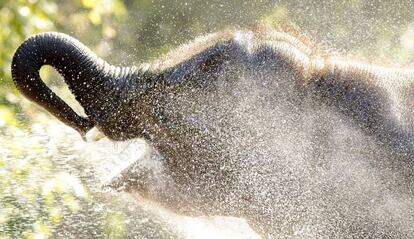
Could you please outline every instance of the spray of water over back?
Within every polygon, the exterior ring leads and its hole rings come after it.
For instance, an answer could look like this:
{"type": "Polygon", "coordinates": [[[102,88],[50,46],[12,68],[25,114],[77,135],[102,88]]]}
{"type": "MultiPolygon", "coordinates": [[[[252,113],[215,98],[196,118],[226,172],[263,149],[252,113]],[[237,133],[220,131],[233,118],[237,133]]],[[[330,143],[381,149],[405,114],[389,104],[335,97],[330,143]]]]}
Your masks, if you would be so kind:
{"type": "MultiPolygon", "coordinates": [[[[386,68],[353,62],[324,54],[289,34],[270,30],[230,30],[199,38],[175,51],[164,59],[136,68],[117,68],[107,64],[82,47],[73,47],[83,61],[71,67],[59,68],[72,91],[86,111],[87,118],[79,118],[62,103],[45,105],[59,118],[72,117],[63,121],[83,134],[94,125],[110,139],[123,141],[143,137],[150,155],[138,157],[136,150],[125,154],[130,162],[109,179],[108,187],[135,195],[138,204],[145,199],[178,215],[195,216],[226,216],[243,218],[262,238],[377,237],[409,238],[413,236],[414,207],[413,114],[410,108],[414,75],[412,70],[386,68]],[[85,82],[96,73],[90,86],[85,82]],[[82,69],[80,75],[75,74],[78,68],[82,69]]],[[[27,75],[19,61],[27,55],[22,49],[16,56],[14,76],[18,86],[42,105],[46,100],[44,96],[36,98],[35,90],[44,86],[34,85],[40,81],[27,81],[27,75]]],[[[68,36],[52,35],[53,42],[66,49],[77,43],[68,36]]],[[[110,149],[101,154],[91,153],[96,157],[118,152],[110,149]]],[[[53,62],[53,54],[44,56],[53,62]]]]}

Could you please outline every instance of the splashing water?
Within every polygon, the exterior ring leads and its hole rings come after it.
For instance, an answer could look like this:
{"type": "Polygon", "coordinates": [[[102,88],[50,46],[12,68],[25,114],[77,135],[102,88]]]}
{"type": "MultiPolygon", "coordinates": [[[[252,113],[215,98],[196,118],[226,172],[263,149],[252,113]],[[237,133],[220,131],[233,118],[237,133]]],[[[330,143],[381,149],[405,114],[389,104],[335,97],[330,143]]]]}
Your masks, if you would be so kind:
{"type": "MultiPolygon", "coordinates": [[[[289,95],[292,90],[284,85],[275,86],[265,81],[262,89],[250,85],[239,90],[237,104],[223,100],[216,105],[230,106],[231,112],[211,112],[213,120],[224,118],[227,113],[234,114],[235,121],[228,126],[245,129],[233,144],[240,151],[230,150],[229,155],[243,155],[246,160],[236,163],[239,174],[234,187],[248,193],[251,201],[256,207],[252,214],[266,212],[256,220],[274,227],[278,238],[414,238],[414,164],[402,156],[393,154],[387,146],[379,144],[360,131],[345,118],[333,112],[331,108],[319,105],[311,107],[306,103],[297,109],[277,96],[278,106],[272,105],[266,100],[276,94],[293,98],[298,95],[289,95]],[[280,89],[269,93],[266,89],[280,89]],[[274,208],[265,208],[272,203],[274,208]]],[[[83,142],[76,133],[56,121],[43,125],[34,125],[32,134],[22,131],[8,133],[0,116],[0,237],[48,238],[55,230],[55,238],[259,238],[244,218],[210,216],[192,217],[177,214],[159,203],[144,198],[136,192],[118,192],[108,189],[107,185],[124,170],[137,163],[142,168],[152,168],[161,173],[167,173],[162,162],[147,155],[152,153],[147,143],[141,140],[114,142],[104,139],[97,142],[83,142]]],[[[398,43],[398,36],[410,19],[413,4],[409,1],[355,1],[350,2],[337,1],[321,4],[317,1],[265,1],[273,4],[251,3],[269,11],[269,21],[273,23],[279,17],[297,18],[300,26],[318,32],[315,38],[330,42],[333,46],[358,55],[374,58],[380,55],[393,64],[412,62],[413,24],[408,25],[400,39],[402,47],[398,43]]],[[[124,30],[117,33],[123,41],[129,37],[123,31],[133,32],[130,42],[124,44],[129,46],[138,45],[140,49],[113,51],[110,56],[127,65],[137,56],[146,59],[141,53],[160,39],[177,39],[165,23],[169,18],[180,19],[167,11],[155,14],[142,6],[134,9],[130,12],[139,11],[140,21],[147,18],[151,24],[160,24],[154,28],[159,34],[146,36],[139,28],[148,26],[133,18],[124,30]],[[135,36],[143,36],[144,40],[137,42],[135,36]],[[158,17],[155,21],[145,15],[158,17]]],[[[205,1],[201,11],[195,13],[190,9],[181,9],[182,14],[190,14],[200,18],[197,24],[190,24],[208,31],[246,19],[257,10],[250,6],[243,10],[244,3],[223,2],[228,8],[217,8],[209,1],[205,1]]],[[[186,25],[173,23],[172,30],[191,39],[195,31],[180,29],[186,25]]],[[[202,125],[204,119],[193,116],[188,123],[202,125]]],[[[165,1],[152,1],[157,12],[170,7],[157,7],[165,1]]],[[[90,35],[90,29],[79,30],[77,36],[90,35]]],[[[391,91],[395,81],[389,81],[387,88],[391,91]]],[[[227,205],[236,208],[238,199],[227,205]]],[[[201,3],[189,1],[192,8],[201,3]]],[[[48,114],[37,122],[52,118],[48,114]]],[[[400,107],[399,100],[395,95],[394,103],[400,107]]],[[[200,106],[199,111],[209,110],[200,106]]],[[[168,6],[175,1],[166,1],[168,6]]],[[[149,5],[144,0],[141,5],[149,5]]],[[[108,51],[109,47],[100,47],[108,51]]]]}
{"type": "MultiPolygon", "coordinates": [[[[233,162],[226,166],[238,173],[236,183],[232,185],[237,193],[246,195],[251,198],[245,199],[240,195],[227,195],[227,204],[221,207],[229,209],[241,207],[245,200],[250,200],[251,211],[247,215],[259,222],[255,229],[265,224],[268,228],[274,228],[272,234],[279,237],[314,238],[326,236],[344,237],[369,235],[374,237],[389,236],[400,238],[409,238],[414,232],[412,227],[414,220],[414,198],[411,187],[413,183],[412,162],[404,160],[359,130],[330,107],[323,105],[314,105],[315,102],[306,102],[297,107],[291,107],[297,94],[288,81],[276,82],[266,76],[271,74],[262,73],[263,84],[253,85],[247,76],[241,78],[243,84],[235,86],[237,105],[230,98],[231,94],[217,93],[227,97],[204,94],[199,102],[214,99],[213,103],[227,110],[226,104],[232,105],[232,110],[211,111],[202,103],[198,105],[191,102],[190,106],[192,110],[209,114],[205,119],[226,119],[229,114],[232,120],[225,123],[230,129],[237,129],[236,147],[227,153],[238,155],[246,155],[241,160],[233,162]],[[273,104],[270,97],[277,97],[277,104],[273,104]],[[260,109],[254,105],[261,105],[260,109]]],[[[146,156],[152,153],[149,146],[144,141],[136,140],[115,143],[107,140],[85,144],[81,152],[85,159],[84,163],[94,170],[93,176],[99,181],[99,185],[104,185],[132,165],[138,164],[141,169],[149,168],[161,174],[170,174],[164,168],[164,164],[155,157],[146,156]]],[[[114,195],[123,194],[133,204],[150,212],[175,230],[179,236],[190,238],[243,238],[258,238],[257,234],[247,226],[246,220],[229,217],[191,217],[179,215],[166,209],[161,203],[144,199],[134,192],[130,194],[110,192],[114,195]]],[[[213,184],[211,190],[204,193],[207,198],[216,194],[213,184]]],[[[185,95],[179,105],[186,105],[189,96],[185,95]]],[[[203,118],[193,117],[196,123],[201,124],[203,118]]],[[[178,112],[187,112],[185,106],[178,112]]],[[[187,160],[180,163],[194,163],[187,160]]],[[[176,103],[181,100],[177,96],[176,103]]],[[[207,184],[218,183],[212,181],[207,184]]]]}
{"type": "MultiPolygon", "coordinates": [[[[250,145],[243,141],[237,142],[244,145],[244,151],[230,153],[245,153],[247,160],[238,162],[242,173],[236,186],[246,189],[253,198],[252,204],[266,205],[266,199],[275,202],[276,218],[263,218],[281,228],[280,237],[287,237],[286,232],[298,238],[313,238],[326,235],[351,236],[361,236],[365,233],[376,236],[389,235],[400,238],[409,238],[413,233],[414,209],[414,198],[411,186],[413,182],[411,163],[396,159],[392,161],[386,147],[379,146],[367,136],[352,127],[328,107],[308,108],[305,104],[300,108],[289,108],[280,98],[278,106],[268,104],[266,94],[286,95],[286,86],[278,86],[279,92],[259,90],[250,85],[234,90],[243,96],[232,112],[212,112],[222,114],[234,114],[244,128],[263,134],[253,136],[255,144],[250,145]],[[255,105],[265,106],[258,108],[251,109],[255,105]]],[[[122,237],[135,238],[145,237],[152,238],[260,238],[249,226],[245,220],[240,218],[214,216],[191,217],[176,214],[158,203],[143,198],[135,193],[116,192],[106,189],[105,185],[127,168],[137,163],[143,168],[158,168],[157,172],[164,172],[163,165],[155,158],[146,156],[152,153],[147,143],[140,139],[121,142],[112,142],[106,139],[88,143],[81,141],[76,133],[56,121],[46,126],[34,125],[33,136],[22,135],[23,138],[40,141],[48,154],[52,156],[58,172],[67,172],[57,178],[71,187],[80,198],[85,193],[77,181],[82,180],[93,195],[93,199],[73,206],[77,214],[66,212],[60,225],[55,227],[58,238],[72,238],[72,234],[79,238],[98,238],[116,233],[122,237]],[[111,227],[112,232],[105,232],[106,227],[111,227]]],[[[49,181],[44,187],[49,188],[56,184],[49,181]]],[[[250,132],[240,132],[241,136],[250,132]]],[[[217,100],[219,105],[226,104],[217,100]]]]}
{"type": "MultiPolygon", "coordinates": [[[[398,238],[409,238],[413,234],[414,206],[412,162],[400,159],[387,148],[366,135],[331,107],[313,101],[297,103],[298,92],[286,74],[283,81],[275,81],[270,69],[261,69],[260,74],[241,74],[238,84],[232,86],[229,92],[214,92],[210,95],[194,92],[177,96],[171,108],[181,112],[204,112],[204,118],[191,113],[188,126],[204,126],[210,123],[219,124],[236,135],[229,143],[235,147],[230,147],[226,153],[240,160],[223,165],[226,170],[238,172],[231,189],[240,194],[227,195],[228,202],[223,207],[230,210],[247,201],[252,210],[247,214],[256,220],[255,230],[263,225],[274,229],[273,234],[281,238],[292,237],[300,238],[337,237],[390,236],[398,238]]],[[[77,177],[61,175],[57,180],[65,181],[79,196],[83,194],[77,183],[79,179],[87,185],[94,199],[77,204],[67,203],[77,214],[64,213],[62,223],[56,227],[57,238],[70,238],[73,234],[80,238],[102,237],[116,234],[120,237],[189,238],[260,238],[242,218],[213,216],[196,217],[182,216],[163,207],[162,203],[147,200],[133,192],[129,193],[109,191],[105,186],[126,169],[136,164],[142,169],[150,168],[160,174],[168,174],[161,159],[147,156],[153,153],[147,143],[141,140],[114,142],[105,139],[91,143],[85,143],[72,131],[55,122],[46,128],[42,126],[34,126],[33,140],[39,139],[46,147],[45,151],[52,156],[58,172],[63,171],[77,177]]],[[[214,196],[216,192],[203,189],[206,196],[214,196]]],[[[38,231],[45,231],[40,223],[35,224],[38,231]]],[[[44,184],[47,189],[57,184],[52,182],[44,184]]],[[[188,159],[183,159],[182,163],[198,164],[188,159]]],[[[219,184],[211,185],[212,190],[222,188],[219,184]]],[[[208,181],[207,185],[218,183],[208,181]]],[[[206,148],[213,151],[217,148],[206,148]]]]}
{"type": "MultiPolygon", "coordinates": [[[[238,218],[214,216],[210,217],[189,217],[176,214],[163,207],[136,195],[109,190],[104,186],[125,168],[138,161],[142,165],[155,163],[148,160],[145,156],[148,151],[148,145],[142,140],[132,140],[124,142],[114,142],[104,139],[97,142],[85,142],[79,139],[78,135],[70,129],[55,121],[47,122],[51,124],[33,124],[33,132],[29,135],[23,131],[19,135],[12,136],[16,144],[22,143],[28,146],[45,147],[39,150],[52,156],[55,169],[50,172],[48,170],[35,168],[37,180],[31,182],[32,188],[40,184],[44,194],[55,194],[57,186],[62,191],[73,191],[77,199],[68,204],[73,210],[59,209],[58,214],[63,213],[57,225],[50,225],[50,229],[38,229],[34,225],[34,233],[39,237],[48,237],[53,229],[56,236],[60,238],[86,238],[145,238],[259,238],[244,220],[238,218]]],[[[11,183],[24,191],[21,181],[11,178],[17,182],[11,183]]],[[[28,231],[32,231],[30,222],[25,222],[28,231]]],[[[9,136],[5,135],[2,139],[4,144],[9,136]]],[[[25,192],[17,192],[18,196],[25,192]]],[[[10,153],[2,152],[6,156],[10,153]]],[[[2,216],[6,216],[3,209],[2,216]]],[[[4,229],[0,233],[8,232],[4,229]]],[[[27,148],[28,154],[31,148],[27,148]]],[[[53,199],[58,202],[59,198],[53,199]]],[[[32,217],[36,215],[26,215],[32,217]]],[[[49,160],[39,159],[43,161],[49,160]]]]}
{"type": "MultiPolygon", "coordinates": [[[[183,238],[197,238],[201,239],[208,238],[230,238],[251,239],[260,238],[249,226],[245,220],[233,217],[208,216],[194,217],[186,216],[177,214],[157,203],[146,199],[136,193],[132,193],[128,196],[136,200],[140,207],[154,215],[158,216],[183,238]]],[[[154,159],[150,157],[145,157],[145,154],[151,154],[151,150],[145,141],[139,139],[122,142],[112,142],[105,139],[98,142],[82,143],[82,153],[86,163],[94,170],[94,177],[99,181],[101,185],[105,185],[127,168],[133,164],[138,162],[141,168],[145,168],[163,167],[150,159],[154,159]]]]}

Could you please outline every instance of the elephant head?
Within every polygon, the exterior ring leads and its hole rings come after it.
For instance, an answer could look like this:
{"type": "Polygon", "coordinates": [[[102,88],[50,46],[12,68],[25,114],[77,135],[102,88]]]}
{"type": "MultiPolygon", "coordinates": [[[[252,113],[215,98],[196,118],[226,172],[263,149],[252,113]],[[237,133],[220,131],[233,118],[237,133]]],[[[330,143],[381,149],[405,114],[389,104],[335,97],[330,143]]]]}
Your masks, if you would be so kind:
{"type": "MultiPolygon", "coordinates": [[[[151,64],[150,69],[131,67],[119,67],[111,65],[97,56],[89,49],[77,40],[65,34],[51,32],[33,36],[28,39],[17,49],[12,62],[12,76],[15,84],[22,94],[44,108],[61,121],[76,130],[83,136],[94,126],[104,133],[108,137],[114,140],[123,140],[139,137],[152,138],[151,132],[174,128],[171,124],[179,124],[179,115],[172,116],[166,121],[173,109],[168,109],[169,94],[179,94],[183,91],[189,98],[196,88],[211,91],[216,83],[214,79],[218,78],[226,67],[230,74],[241,70],[227,66],[233,64],[238,65],[251,64],[246,60],[250,50],[245,47],[245,39],[236,40],[227,38],[233,33],[227,32],[216,34],[211,34],[177,50],[181,54],[173,59],[169,59],[151,64]],[[40,77],[39,70],[43,65],[49,65],[56,69],[63,77],[65,82],[86,113],[87,117],[80,116],[60,98],[47,87],[40,77]]],[[[302,75],[308,66],[307,60],[293,55],[280,58],[280,63],[272,63],[273,66],[285,64],[282,74],[289,78],[304,78],[295,76],[302,75]]],[[[271,49],[263,49],[264,54],[271,54],[271,49]]],[[[293,40],[282,36],[283,40],[293,40]]]]}

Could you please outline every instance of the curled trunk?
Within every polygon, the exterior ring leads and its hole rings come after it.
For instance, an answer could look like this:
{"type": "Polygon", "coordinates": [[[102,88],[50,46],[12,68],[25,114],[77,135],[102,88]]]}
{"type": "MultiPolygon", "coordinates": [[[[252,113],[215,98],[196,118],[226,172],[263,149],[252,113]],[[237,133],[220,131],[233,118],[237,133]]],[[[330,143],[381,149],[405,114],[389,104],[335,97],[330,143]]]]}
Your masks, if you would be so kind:
{"type": "Polygon", "coordinates": [[[32,37],[26,40],[17,50],[13,58],[12,67],[12,74],[14,82],[21,93],[47,110],[60,120],[69,126],[77,130],[81,135],[85,135],[88,130],[98,123],[103,114],[102,103],[110,100],[114,104],[116,98],[119,98],[120,92],[119,90],[124,82],[134,76],[130,68],[121,68],[110,65],[96,55],[84,45],[72,37],[59,33],[44,33],[32,37]],[[88,117],[83,117],[79,115],[57,95],[50,90],[44,82],[40,79],[39,71],[43,65],[49,65],[55,68],[63,77],[65,82],[78,101],[84,109],[88,117]]]}

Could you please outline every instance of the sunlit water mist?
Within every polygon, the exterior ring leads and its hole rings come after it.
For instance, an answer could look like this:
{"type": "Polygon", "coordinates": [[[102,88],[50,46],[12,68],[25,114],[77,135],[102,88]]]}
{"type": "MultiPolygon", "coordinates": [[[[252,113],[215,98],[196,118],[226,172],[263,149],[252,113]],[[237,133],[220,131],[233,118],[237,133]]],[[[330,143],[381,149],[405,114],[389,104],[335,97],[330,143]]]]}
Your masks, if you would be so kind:
{"type": "MultiPolygon", "coordinates": [[[[248,225],[245,220],[232,217],[209,216],[201,217],[192,217],[179,215],[165,208],[161,205],[141,197],[136,192],[129,195],[129,200],[133,200],[138,206],[152,215],[152,217],[157,217],[165,223],[170,226],[172,231],[182,238],[219,238],[241,238],[260,238],[248,225]]],[[[161,167],[163,165],[156,165],[157,162],[153,162],[151,157],[146,157],[147,154],[152,154],[151,149],[144,140],[131,140],[124,142],[112,142],[106,139],[97,142],[85,143],[81,143],[82,147],[81,151],[85,161],[94,171],[94,176],[104,188],[110,181],[131,165],[138,163],[140,168],[161,167]]],[[[125,193],[119,192],[114,192],[106,188],[105,191],[112,194],[123,194],[128,197],[125,193]]],[[[133,217],[129,220],[141,220],[133,217]]]]}
{"type": "MultiPolygon", "coordinates": [[[[241,125],[252,131],[246,133],[261,133],[260,137],[254,137],[254,145],[248,145],[242,137],[237,143],[245,148],[242,152],[235,150],[230,153],[234,155],[246,154],[247,160],[240,165],[252,172],[245,173],[236,186],[250,187],[252,203],[257,205],[258,211],[272,211],[262,218],[262,222],[273,225],[279,233],[275,238],[345,238],[367,237],[388,238],[414,238],[414,201],[412,164],[393,156],[387,147],[379,144],[361,132],[345,118],[335,115],[328,107],[302,112],[289,109],[258,108],[249,95],[243,94],[245,101],[238,105],[234,105],[234,112],[240,116],[241,125]],[[276,206],[271,209],[263,208],[266,200],[270,200],[276,206]],[[266,180],[261,180],[263,172],[268,173],[266,180]],[[238,113],[253,109],[246,115],[238,113]]],[[[80,178],[92,193],[94,201],[85,203],[78,215],[67,214],[57,232],[57,238],[100,238],[104,236],[100,233],[107,225],[100,221],[120,221],[114,226],[119,228],[127,238],[229,238],[256,237],[241,219],[217,217],[190,217],[180,216],[166,209],[162,205],[142,199],[138,196],[110,190],[104,186],[121,171],[137,161],[143,166],[155,163],[145,158],[146,144],[139,140],[113,143],[105,139],[98,142],[84,143],[76,133],[56,122],[50,128],[35,127],[34,135],[22,142],[30,144],[30,140],[39,140],[44,144],[67,182],[83,194],[77,182],[80,178]],[[119,212],[113,217],[104,215],[119,212]]],[[[332,1],[321,4],[317,1],[266,1],[281,5],[277,7],[266,6],[270,22],[285,18],[298,18],[301,27],[317,32],[315,38],[331,42],[337,48],[355,52],[359,55],[366,55],[378,51],[392,63],[401,59],[405,62],[412,62],[413,25],[405,26],[410,19],[413,5],[410,1],[332,1]],[[403,48],[399,49],[398,35],[405,30],[400,40],[403,48]],[[396,50],[399,54],[391,55],[396,50]]],[[[196,31],[185,27],[206,29],[221,28],[229,23],[234,23],[256,13],[255,7],[260,3],[241,4],[237,1],[225,1],[219,7],[212,1],[194,2],[188,1],[189,8],[177,8],[177,4],[187,6],[187,2],[181,1],[134,1],[129,1],[128,8],[137,18],[129,18],[127,26],[114,30],[122,41],[114,40],[114,50],[107,59],[118,58],[125,65],[137,57],[142,60],[157,47],[164,49],[178,39],[192,38],[196,31]],[[192,16],[200,20],[194,22],[186,17],[176,17],[176,14],[192,16]],[[123,47],[130,46],[138,45],[141,49],[123,47]]],[[[88,27],[71,27],[70,21],[79,17],[61,17],[65,22],[63,30],[97,41],[88,27]]],[[[101,48],[100,56],[111,48],[105,43],[110,42],[107,36],[97,48],[101,48]]]]}
{"type": "Polygon", "coordinates": [[[154,202],[144,199],[135,193],[131,194],[116,192],[105,186],[124,169],[137,162],[143,167],[154,164],[144,155],[152,153],[146,142],[140,139],[123,142],[114,142],[104,139],[97,142],[83,142],[78,134],[57,122],[47,126],[41,125],[34,125],[32,139],[44,141],[50,154],[54,156],[54,161],[61,172],[65,172],[67,183],[82,181],[93,196],[93,200],[82,205],[80,211],[74,214],[68,213],[62,223],[56,230],[58,238],[100,238],[104,236],[101,232],[105,226],[101,221],[110,220],[105,218],[105,214],[116,213],[121,216],[124,231],[120,233],[128,238],[219,238],[253,238],[260,238],[249,226],[245,220],[240,218],[215,216],[207,217],[192,217],[179,215],[154,202]]]}
{"type": "MultiPolygon", "coordinates": [[[[373,138],[364,134],[350,119],[337,112],[332,107],[310,101],[292,106],[292,102],[297,103],[296,92],[288,82],[273,82],[271,77],[264,77],[264,84],[254,85],[246,78],[241,79],[242,84],[235,86],[237,104],[233,104],[229,93],[225,97],[205,95],[206,99],[214,99],[212,103],[227,109],[225,104],[232,104],[232,109],[224,111],[209,111],[204,104],[196,105],[196,112],[208,112],[208,119],[223,118],[232,120],[225,122],[228,129],[237,129],[237,137],[232,142],[235,146],[227,152],[236,159],[225,166],[237,173],[237,177],[232,185],[234,194],[227,197],[228,202],[221,206],[230,211],[235,208],[252,210],[245,215],[256,221],[256,229],[263,225],[271,229],[273,235],[280,238],[357,237],[371,236],[378,237],[410,238],[413,233],[414,205],[412,163],[392,152],[392,148],[380,144],[373,138]],[[246,205],[244,194],[250,200],[246,205]]],[[[111,142],[105,139],[94,143],[80,143],[84,163],[93,169],[93,174],[100,185],[106,185],[110,180],[132,164],[138,163],[141,168],[155,167],[156,171],[169,174],[156,158],[146,157],[150,152],[146,143],[140,140],[121,142],[111,142]]],[[[148,211],[162,219],[166,224],[173,227],[179,236],[190,238],[255,238],[259,237],[247,225],[243,219],[220,217],[187,217],[173,213],[164,207],[163,203],[147,201],[132,193],[130,200],[132,204],[148,211]]],[[[205,197],[211,197],[221,192],[205,190],[205,197]]],[[[111,195],[124,195],[124,193],[107,192],[111,195]]],[[[182,163],[190,163],[187,159],[182,159],[182,163]]],[[[207,184],[221,183],[208,181],[207,184]]],[[[201,98],[199,102],[207,102],[201,98]]]]}
{"type": "MultiPolygon", "coordinates": [[[[241,119],[240,124],[250,132],[241,132],[241,140],[244,133],[250,133],[254,140],[254,145],[244,141],[237,141],[244,146],[244,152],[233,152],[247,155],[245,161],[236,162],[235,169],[243,170],[237,185],[253,198],[251,204],[257,205],[258,211],[269,203],[274,206],[269,213],[275,218],[261,217],[262,222],[272,224],[281,229],[279,236],[283,238],[291,236],[295,238],[316,238],[325,236],[350,237],[361,237],[368,235],[380,237],[409,238],[413,235],[414,211],[414,196],[411,186],[413,182],[411,164],[390,155],[386,146],[379,145],[347,122],[330,108],[320,105],[315,108],[305,104],[298,108],[287,107],[281,99],[277,107],[266,101],[266,97],[253,98],[258,94],[266,95],[270,91],[258,90],[248,85],[247,90],[237,89],[242,94],[240,104],[234,106],[230,114],[237,113],[236,119],[241,119]],[[261,108],[253,107],[260,103],[261,108]]],[[[102,238],[97,231],[106,226],[99,222],[107,219],[102,215],[108,212],[119,212],[124,222],[126,238],[259,238],[243,219],[231,217],[189,217],[176,214],[165,208],[161,204],[143,199],[136,195],[113,191],[104,186],[114,177],[132,164],[137,163],[143,167],[157,165],[157,161],[147,157],[149,147],[143,140],[132,140],[124,142],[112,142],[106,139],[95,142],[83,142],[77,133],[57,122],[46,127],[42,125],[33,125],[32,141],[38,139],[44,143],[61,171],[69,173],[84,182],[93,195],[93,201],[85,204],[79,213],[65,216],[61,226],[57,228],[57,238],[102,238]]],[[[282,94],[287,87],[282,86],[277,94],[282,94]]],[[[237,200],[228,206],[237,207],[237,200]]]]}
{"type": "MultiPolygon", "coordinates": [[[[52,152],[59,166],[82,179],[95,196],[94,206],[79,215],[68,216],[59,231],[63,237],[73,234],[91,235],[99,225],[92,219],[96,212],[119,209],[125,218],[123,226],[128,237],[142,237],[143,231],[155,224],[158,229],[153,232],[168,231],[161,235],[194,238],[258,238],[242,218],[248,218],[249,224],[264,235],[268,233],[278,238],[361,237],[383,237],[410,238],[413,234],[414,203],[412,159],[397,152],[391,145],[383,144],[374,137],[365,133],[352,116],[340,113],[335,104],[328,105],[315,94],[296,85],[298,75],[286,70],[286,63],[276,64],[271,51],[267,56],[265,51],[258,55],[259,61],[250,61],[248,67],[229,66],[218,77],[216,90],[195,89],[190,91],[178,90],[173,94],[163,91],[157,96],[157,103],[165,103],[164,116],[179,119],[164,129],[180,135],[175,140],[183,150],[188,145],[196,144],[192,153],[200,158],[181,156],[186,150],[163,151],[177,157],[164,160],[146,156],[152,153],[147,144],[140,140],[121,142],[112,142],[105,139],[94,143],[84,143],[75,135],[68,134],[62,139],[53,134],[62,131],[58,125],[44,135],[51,135],[47,145],[63,145],[57,152],[52,152]],[[180,206],[196,207],[209,214],[243,215],[239,218],[214,216],[190,217],[176,214],[169,210],[177,205],[168,200],[177,195],[161,192],[160,182],[152,181],[144,182],[148,188],[152,188],[160,201],[151,201],[137,194],[111,191],[106,185],[132,165],[138,165],[137,170],[153,170],[161,180],[171,177],[186,197],[181,198],[180,206]],[[163,198],[170,207],[164,208],[163,198]],[[160,222],[152,223],[155,217],[160,222]]],[[[349,101],[345,108],[361,102],[364,107],[364,99],[355,97],[355,101],[349,101]]],[[[251,48],[250,37],[240,42],[251,48]]],[[[362,106],[357,113],[365,112],[362,106]]]]}
{"type": "MultiPolygon", "coordinates": [[[[263,84],[256,84],[247,77],[241,77],[240,84],[231,89],[234,95],[218,92],[219,96],[203,94],[206,99],[214,99],[210,104],[225,107],[231,104],[230,110],[208,111],[201,97],[197,112],[206,112],[211,115],[206,119],[231,119],[225,123],[226,129],[236,129],[239,136],[232,139],[234,149],[230,148],[228,153],[238,159],[225,166],[238,173],[234,185],[234,195],[228,195],[229,202],[224,206],[230,209],[244,207],[252,210],[245,214],[256,220],[256,229],[265,224],[277,238],[363,237],[367,235],[374,237],[412,238],[414,224],[413,164],[393,154],[391,148],[380,144],[371,137],[366,135],[348,119],[333,108],[311,100],[292,106],[292,102],[297,104],[297,93],[289,81],[276,82],[265,74],[254,78],[263,77],[263,84]],[[235,104],[230,97],[237,99],[235,104]]],[[[102,225],[94,220],[102,217],[102,213],[120,211],[125,219],[125,233],[128,238],[169,238],[173,237],[196,238],[259,238],[243,219],[231,217],[189,217],[176,214],[167,209],[160,203],[145,200],[136,195],[109,190],[106,185],[123,170],[136,163],[142,167],[165,166],[155,159],[145,155],[152,153],[143,140],[132,140],[124,142],[112,142],[106,139],[87,143],[83,142],[77,134],[60,124],[56,123],[47,128],[35,126],[34,138],[39,137],[46,143],[59,167],[83,180],[94,195],[93,203],[79,214],[67,216],[58,230],[58,237],[63,238],[91,238],[102,225]]],[[[205,195],[209,196],[219,193],[206,190],[205,195]]],[[[182,163],[189,163],[191,159],[182,159],[182,163]]],[[[208,185],[213,182],[204,182],[208,185]]]]}

